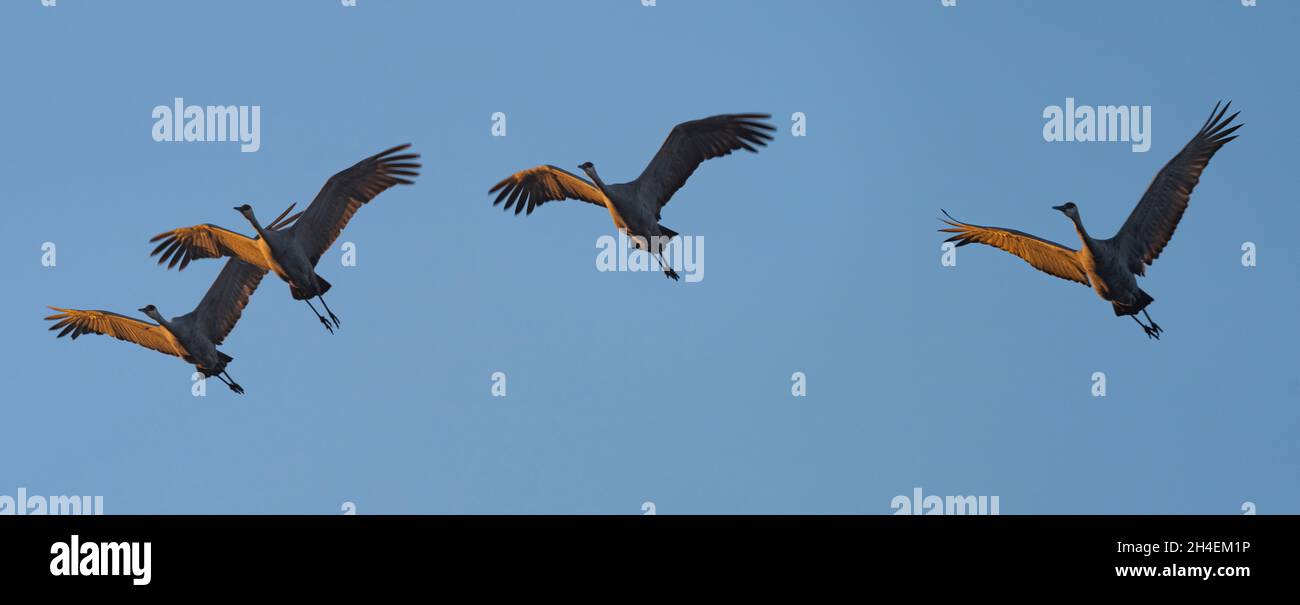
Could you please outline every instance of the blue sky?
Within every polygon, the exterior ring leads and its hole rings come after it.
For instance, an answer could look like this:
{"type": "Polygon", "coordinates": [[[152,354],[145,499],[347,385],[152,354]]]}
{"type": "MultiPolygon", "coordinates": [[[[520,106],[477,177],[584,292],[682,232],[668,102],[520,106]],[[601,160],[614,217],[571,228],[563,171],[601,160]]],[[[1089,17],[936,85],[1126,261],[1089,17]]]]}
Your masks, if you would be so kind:
{"type": "Polygon", "coordinates": [[[0,230],[4,277],[0,494],[102,494],[107,513],[337,513],[347,500],[361,513],[638,513],[646,500],[665,513],[887,513],[896,494],[998,495],[1001,513],[1237,513],[1248,500],[1262,513],[1300,513],[1297,335],[1294,166],[1300,83],[1294,75],[1300,4],[1264,0],[1250,9],[1235,1],[1070,2],[776,1],[595,0],[440,2],[135,2],[10,0],[0,7],[7,208],[0,230]],[[249,231],[232,206],[250,202],[268,219],[290,202],[308,203],[328,176],[367,155],[407,141],[424,157],[417,185],[388,191],[360,211],[338,241],[357,244],[357,267],[341,267],[338,246],[320,262],[343,328],[331,337],[276,277],[267,278],[225,346],[244,397],[213,381],[203,399],[190,396],[190,368],[181,361],[105,337],[57,340],[45,330],[45,304],[131,313],[152,302],[168,317],[190,311],[222,266],[207,260],[176,274],[153,266],[148,238],[171,227],[209,222],[249,231]],[[675,284],[654,273],[598,273],[595,240],[614,231],[607,213],[578,202],[547,205],[525,218],[494,209],[487,188],[519,168],[595,162],[608,182],[634,179],[674,124],[717,113],[770,112],[780,130],[769,148],[705,163],[664,211],[664,225],[707,240],[703,282],[675,284]],[[1088,289],[1043,275],[991,247],[962,247],[956,268],[940,266],[939,208],[973,223],[1009,226],[1075,246],[1071,224],[1050,206],[1074,200],[1092,231],[1107,236],[1121,224],[1157,170],[1193,135],[1217,100],[1232,99],[1246,126],[1210,163],[1171,244],[1142,281],[1165,339],[1155,343],[1088,289]],[[1045,143],[1042,110],[1070,97],[1085,105],[1152,105],[1152,149],[1134,154],[1125,143],[1045,143]],[[234,143],[160,143],[150,139],[153,106],[186,103],[261,106],[261,150],[242,154],[234,143]],[[506,372],[508,397],[492,398],[490,375],[506,372]],[[507,114],[508,137],[491,137],[491,113],[507,114]],[[1259,266],[1241,267],[1241,244],[1255,242],[1259,266]],[[807,397],[791,397],[791,373],[807,374],[807,397]],[[807,114],[807,137],[790,136],[792,113],[807,114]],[[41,243],[57,244],[57,267],[41,266],[41,243]],[[1107,373],[1107,397],[1091,396],[1093,372],[1107,373]]]}

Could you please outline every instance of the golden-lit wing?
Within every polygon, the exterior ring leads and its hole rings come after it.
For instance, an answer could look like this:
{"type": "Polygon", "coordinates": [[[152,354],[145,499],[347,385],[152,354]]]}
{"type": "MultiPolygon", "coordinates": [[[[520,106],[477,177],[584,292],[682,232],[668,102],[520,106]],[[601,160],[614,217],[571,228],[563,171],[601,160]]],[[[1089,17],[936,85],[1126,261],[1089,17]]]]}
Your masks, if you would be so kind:
{"type": "Polygon", "coordinates": [[[44,319],[57,322],[48,329],[53,330],[61,329],[57,337],[69,335],[74,339],[85,333],[106,335],[143,346],[168,355],[184,357],[185,353],[184,349],[166,329],[156,324],[101,310],[79,310],[48,307],[58,312],[44,319]]]}
{"type": "Polygon", "coordinates": [[[1128,256],[1130,270],[1139,275],[1144,275],[1146,265],[1152,264],[1170,240],[1189,202],[1192,191],[1199,181],[1200,175],[1218,149],[1237,137],[1231,135],[1242,125],[1228,126],[1239,112],[1222,119],[1230,106],[1230,102],[1220,110],[1217,104],[1202,128],[1173,159],[1160,170],[1131,214],[1113,239],[1128,256]]]}
{"type": "Polygon", "coordinates": [[[488,193],[499,193],[492,205],[496,205],[505,200],[504,210],[509,210],[513,205],[516,215],[526,210],[526,214],[531,214],[535,208],[547,202],[574,199],[605,207],[605,196],[595,185],[578,176],[552,165],[544,165],[514,173],[494,186],[488,193]]]}
{"type": "Polygon", "coordinates": [[[265,275],[268,271],[232,257],[227,263],[196,308],[191,314],[199,331],[215,344],[221,344],[238,321],[247,303],[265,275]]]}
{"type": "Polygon", "coordinates": [[[951,227],[939,231],[957,234],[944,241],[955,242],[958,247],[974,242],[995,247],[1016,255],[1040,271],[1087,286],[1091,285],[1086,270],[1076,255],[1076,251],[1065,246],[1018,231],[1009,229],[968,224],[957,221],[944,211],[948,219],[943,221],[951,227]]]}
{"type": "Polygon", "coordinates": [[[765,146],[774,138],[768,133],[776,128],[762,121],[770,118],[769,114],[726,114],[682,123],[673,128],[658,152],[644,171],[631,185],[635,186],[639,197],[654,201],[656,214],[686,182],[700,164],[707,160],[728,155],[737,150],[757,151],[757,147],[765,146]]]}
{"type": "Polygon", "coordinates": [[[204,224],[175,229],[153,237],[150,242],[163,241],[152,251],[151,256],[161,255],[157,264],[168,263],[168,268],[175,267],[178,263],[181,271],[194,259],[233,257],[266,269],[270,266],[255,238],[251,238],[215,225],[204,224]]]}
{"type": "Polygon", "coordinates": [[[409,148],[411,144],[404,144],[373,155],[332,176],[290,229],[293,236],[314,265],[330,247],[358,209],[387,189],[398,184],[412,185],[413,181],[405,177],[416,177],[421,164],[409,161],[420,158],[419,154],[410,153],[402,154],[397,153],[409,148]]]}

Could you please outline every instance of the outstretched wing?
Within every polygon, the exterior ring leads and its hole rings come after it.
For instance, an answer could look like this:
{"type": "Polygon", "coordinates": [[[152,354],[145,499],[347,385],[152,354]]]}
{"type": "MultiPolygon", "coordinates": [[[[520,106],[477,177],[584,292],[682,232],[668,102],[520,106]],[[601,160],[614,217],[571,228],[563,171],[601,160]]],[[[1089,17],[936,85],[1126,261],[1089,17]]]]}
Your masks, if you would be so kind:
{"type": "Polygon", "coordinates": [[[673,128],[661,148],[644,171],[633,183],[640,197],[654,201],[656,215],[704,161],[728,155],[739,149],[755,152],[774,138],[769,132],[776,128],[762,121],[770,118],[769,114],[726,114],[682,123],[673,128]]]}
{"type": "Polygon", "coordinates": [[[1177,155],[1160,170],[1131,214],[1113,239],[1119,244],[1119,249],[1129,256],[1128,268],[1136,274],[1144,275],[1146,265],[1152,264],[1170,240],[1189,203],[1190,196],[1208,162],[1221,147],[1237,137],[1231,135],[1242,125],[1228,126],[1239,112],[1222,119],[1230,106],[1230,102],[1220,110],[1217,104],[1202,128],[1177,155]]]}
{"type": "Polygon", "coordinates": [[[251,296],[268,271],[235,258],[231,258],[227,263],[196,308],[187,316],[192,317],[198,330],[215,344],[221,344],[238,321],[251,296]]]}
{"type": "Polygon", "coordinates": [[[547,202],[571,199],[585,201],[602,207],[606,206],[604,194],[592,183],[571,173],[552,165],[543,165],[516,173],[499,182],[488,193],[499,193],[492,205],[507,201],[502,209],[509,210],[513,205],[516,215],[525,210],[530,215],[536,207],[547,202]]]}
{"type": "MultiPolygon", "coordinates": [[[[150,255],[155,256],[161,254],[158,264],[162,264],[170,259],[169,268],[175,267],[179,261],[181,271],[194,259],[226,257],[241,258],[247,262],[269,270],[269,265],[257,243],[257,237],[250,238],[211,224],[206,224],[172,230],[153,237],[150,242],[162,241],[150,255]]],[[[292,204],[265,228],[272,230],[282,230],[293,224],[303,213],[285,218],[297,204],[292,204]]]]}
{"type": "Polygon", "coordinates": [[[329,248],[357,210],[387,189],[398,184],[414,184],[408,177],[416,177],[421,165],[410,161],[421,157],[415,153],[398,154],[409,148],[411,144],[405,144],[384,151],[363,160],[331,177],[291,229],[293,236],[314,265],[329,248]]]}
{"type": "Polygon", "coordinates": [[[237,258],[266,269],[270,267],[255,239],[211,224],[204,224],[188,227],[183,227],[159,234],[151,239],[150,243],[163,240],[151,253],[151,257],[161,254],[158,264],[168,263],[168,268],[175,267],[179,262],[179,269],[184,270],[192,260],[209,258],[230,257],[237,258]]]}
{"type": "Polygon", "coordinates": [[[57,336],[62,337],[70,334],[73,340],[85,333],[90,333],[106,335],[143,346],[168,355],[184,357],[184,349],[166,329],[158,325],[107,311],[66,309],[54,307],[48,307],[58,312],[44,319],[57,322],[48,329],[53,330],[62,329],[57,336]]]}
{"type": "Polygon", "coordinates": [[[944,215],[948,217],[944,222],[952,227],[939,231],[957,234],[944,241],[957,243],[958,247],[974,242],[996,247],[1019,257],[1040,271],[1087,286],[1091,285],[1086,271],[1073,249],[1017,230],[968,224],[957,221],[944,210],[944,215]]]}

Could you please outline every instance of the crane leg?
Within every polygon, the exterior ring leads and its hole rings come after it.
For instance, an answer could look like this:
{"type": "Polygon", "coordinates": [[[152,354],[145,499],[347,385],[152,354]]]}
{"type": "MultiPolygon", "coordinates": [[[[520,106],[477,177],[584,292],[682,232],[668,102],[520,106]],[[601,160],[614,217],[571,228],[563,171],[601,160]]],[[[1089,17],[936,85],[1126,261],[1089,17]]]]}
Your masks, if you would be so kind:
{"type": "Polygon", "coordinates": [[[329,308],[326,302],[323,298],[323,295],[318,295],[318,298],[321,302],[328,314],[330,319],[334,322],[335,327],[340,327],[341,323],[337,317],[329,308]]]}
{"type": "Polygon", "coordinates": [[[1149,323],[1151,327],[1156,333],[1158,338],[1159,333],[1163,332],[1163,329],[1159,327],[1149,315],[1144,308],[1143,313],[1149,323]]]}
{"type": "Polygon", "coordinates": [[[1149,338],[1159,339],[1159,331],[1145,324],[1139,319],[1135,315],[1130,315],[1143,329],[1149,338]]]}
{"type": "Polygon", "coordinates": [[[671,266],[664,258],[662,252],[657,252],[656,255],[663,270],[666,276],[676,281],[680,280],[679,276],[671,266]]]}
{"type": "Polygon", "coordinates": [[[320,321],[332,335],[334,331],[333,328],[327,320],[317,312],[313,305],[311,303],[309,299],[303,299],[309,306],[316,315],[320,321]]]}
{"type": "Polygon", "coordinates": [[[223,370],[221,374],[217,374],[216,376],[233,391],[239,394],[244,394],[244,390],[241,386],[234,382],[233,378],[230,378],[228,373],[223,370]],[[225,378],[221,377],[224,373],[225,378]]]}

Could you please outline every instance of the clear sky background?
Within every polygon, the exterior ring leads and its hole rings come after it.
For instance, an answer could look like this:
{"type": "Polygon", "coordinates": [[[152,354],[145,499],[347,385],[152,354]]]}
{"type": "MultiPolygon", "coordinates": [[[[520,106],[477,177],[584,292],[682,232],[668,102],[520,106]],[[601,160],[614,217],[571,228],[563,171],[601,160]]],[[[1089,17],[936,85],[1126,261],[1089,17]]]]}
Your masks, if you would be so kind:
{"type": "Polygon", "coordinates": [[[1001,513],[1237,513],[1247,500],[1261,513],[1300,513],[1300,383],[1295,370],[1297,255],[1294,242],[1300,3],[1278,1],[1016,2],[708,0],[593,0],[441,2],[161,1],[9,0],[0,5],[5,211],[0,221],[0,267],[4,268],[0,493],[103,495],[107,513],[337,513],[347,500],[361,513],[639,513],[647,500],[661,513],[892,513],[890,499],[920,486],[926,494],[999,496],[1001,513]],[[198,261],[181,274],[155,267],[148,238],[166,229],[209,221],[249,233],[233,206],[251,202],[268,221],[291,201],[306,205],[329,175],[372,153],[409,141],[424,159],[417,186],[389,190],[360,211],[338,241],[357,244],[357,267],[341,267],[339,244],[319,264],[343,327],[332,337],[274,275],[267,277],[224,347],[244,397],[211,380],[206,398],[191,397],[189,365],[106,336],[56,340],[43,320],[47,304],[127,313],[152,302],[168,317],[191,311],[222,265],[198,261]],[[607,213],[579,202],[549,204],[527,218],[493,208],[487,189],[513,171],[548,162],[568,169],[592,160],[611,183],[634,179],[676,122],[727,112],[771,112],[780,131],[768,149],[707,162],[664,210],[664,225],[706,239],[704,281],[674,283],[655,273],[598,273],[595,240],[614,231],[607,213]],[[1013,227],[1076,247],[1070,222],[1049,207],[1074,200],[1091,231],[1107,237],[1119,227],[1157,170],[1187,142],[1219,99],[1232,99],[1246,126],[1211,162],[1170,245],[1142,281],[1165,339],[1152,341],[1087,288],[1046,276],[992,247],[962,247],[954,268],[940,266],[939,208],[970,222],[1013,227]],[[156,143],[150,111],[178,97],[195,104],[261,105],[261,151],[241,154],[236,143],[156,143]],[[1125,143],[1045,143],[1042,110],[1069,97],[1088,105],[1152,105],[1153,145],[1137,154],[1125,143]],[[508,137],[492,138],[490,114],[506,112],[508,137]],[[492,372],[507,373],[507,398],[490,396],[492,372]],[[807,397],[791,397],[791,373],[808,375],[807,397]],[[1241,267],[1244,241],[1257,243],[1258,267],[1241,267]],[[792,113],[808,115],[807,137],[790,136],[792,113]],[[40,265],[43,241],[57,244],[57,267],[40,265]],[[1091,396],[1093,372],[1107,373],[1107,397],[1091,396]]]}

